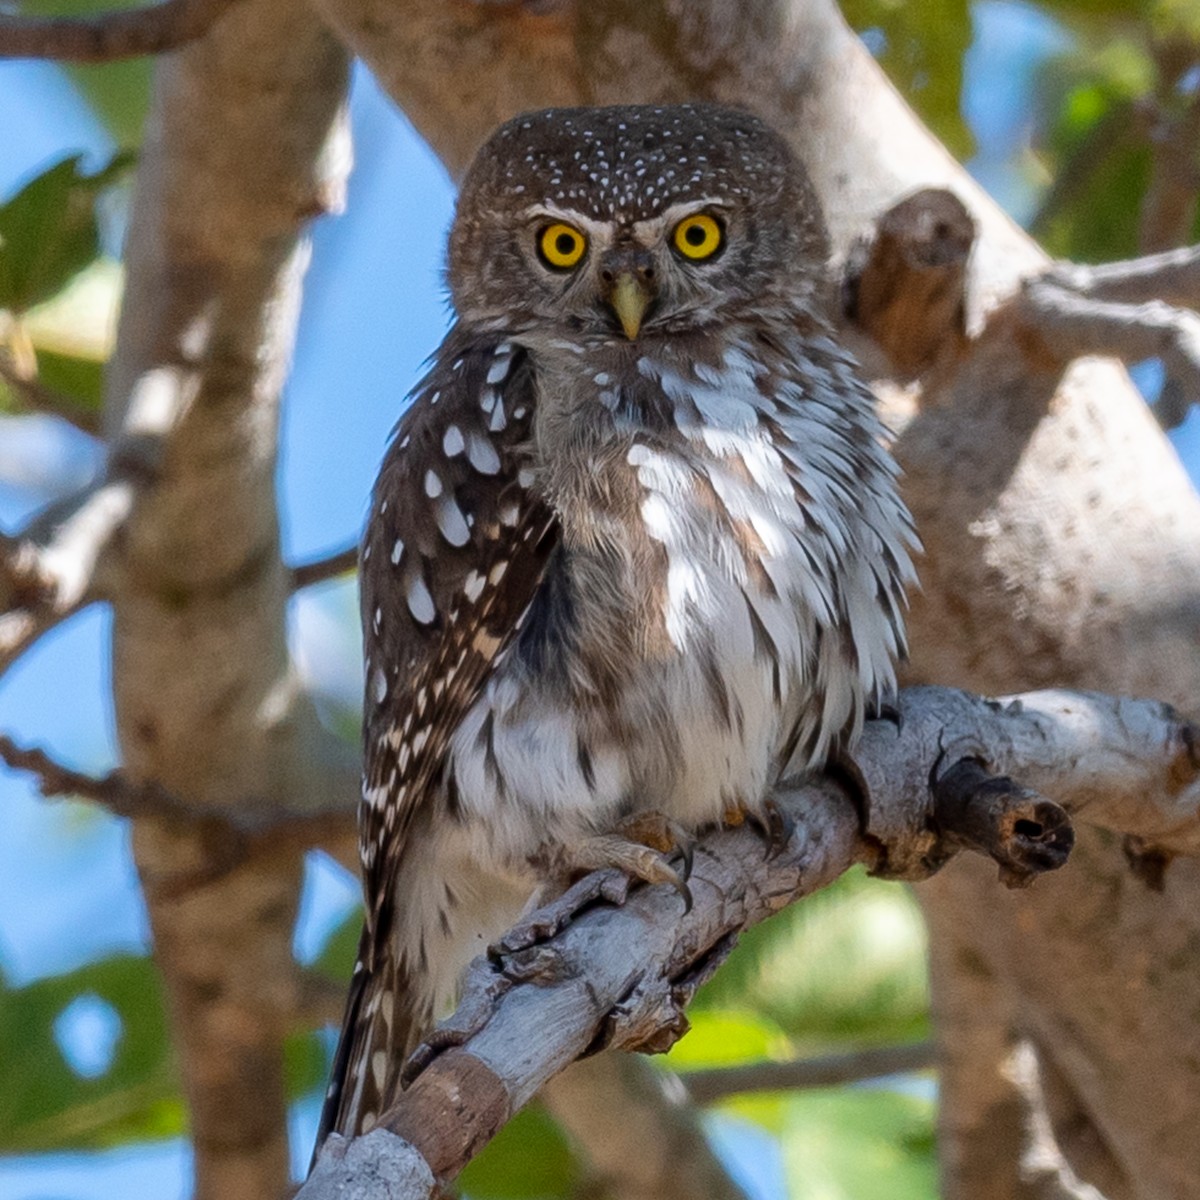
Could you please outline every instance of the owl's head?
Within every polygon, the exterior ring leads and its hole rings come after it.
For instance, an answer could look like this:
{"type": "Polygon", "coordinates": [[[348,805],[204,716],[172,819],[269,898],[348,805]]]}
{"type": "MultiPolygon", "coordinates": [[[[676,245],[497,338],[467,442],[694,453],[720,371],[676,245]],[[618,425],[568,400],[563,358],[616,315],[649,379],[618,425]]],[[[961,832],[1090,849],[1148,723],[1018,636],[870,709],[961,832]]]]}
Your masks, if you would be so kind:
{"type": "Polygon", "coordinates": [[[811,308],[823,286],[827,242],[819,207],[804,172],[781,137],[751,114],[719,106],[697,105],[554,109],[522,115],[500,127],[480,150],[463,183],[450,239],[449,280],[454,304],[463,322],[509,332],[561,332],[575,339],[648,338],[700,328],[764,310],[811,308]]]}

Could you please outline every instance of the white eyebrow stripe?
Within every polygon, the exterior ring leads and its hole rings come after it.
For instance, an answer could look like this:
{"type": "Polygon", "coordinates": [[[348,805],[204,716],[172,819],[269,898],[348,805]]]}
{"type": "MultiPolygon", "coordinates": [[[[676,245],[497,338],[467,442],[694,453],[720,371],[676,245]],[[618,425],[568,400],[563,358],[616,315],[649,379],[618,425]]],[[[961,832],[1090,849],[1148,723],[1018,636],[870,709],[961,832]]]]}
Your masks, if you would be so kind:
{"type": "Polygon", "coordinates": [[[634,234],[643,240],[657,237],[664,229],[668,229],[685,217],[695,213],[715,210],[719,213],[729,207],[728,201],[720,197],[708,197],[671,205],[659,215],[633,223],[632,228],[634,234]]]}
{"type": "Polygon", "coordinates": [[[557,206],[552,203],[538,203],[525,210],[525,217],[530,221],[541,220],[562,221],[575,226],[589,235],[589,240],[593,237],[610,236],[612,227],[611,222],[595,218],[575,209],[557,206]]]}

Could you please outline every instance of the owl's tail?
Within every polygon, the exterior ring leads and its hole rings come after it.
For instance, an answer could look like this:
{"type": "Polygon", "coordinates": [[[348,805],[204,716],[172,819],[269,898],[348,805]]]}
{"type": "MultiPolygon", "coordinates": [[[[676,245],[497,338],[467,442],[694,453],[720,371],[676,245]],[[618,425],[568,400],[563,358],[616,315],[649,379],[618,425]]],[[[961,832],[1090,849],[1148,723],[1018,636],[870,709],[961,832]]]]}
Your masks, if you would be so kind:
{"type": "Polygon", "coordinates": [[[400,1091],[399,1077],[404,1063],[433,1025],[432,1003],[423,997],[424,990],[403,968],[394,955],[374,956],[378,966],[373,972],[366,965],[372,960],[369,931],[364,928],[348,996],[346,1011],[316,1137],[313,1162],[331,1131],[350,1137],[369,1132],[400,1091]]]}

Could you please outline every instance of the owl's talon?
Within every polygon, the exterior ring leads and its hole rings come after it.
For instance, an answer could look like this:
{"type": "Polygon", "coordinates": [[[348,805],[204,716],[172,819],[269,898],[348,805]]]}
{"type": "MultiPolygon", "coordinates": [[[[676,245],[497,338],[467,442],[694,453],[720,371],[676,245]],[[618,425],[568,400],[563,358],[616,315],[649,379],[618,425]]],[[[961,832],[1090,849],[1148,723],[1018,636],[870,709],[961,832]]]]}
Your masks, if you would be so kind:
{"type": "MultiPolygon", "coordinates": [[[[690,837],[679,844],[678,848],[682,859],[682,870],[681,877],[685,884],[690,878],[693,870],[695,847],[694,842],[690,837]]],[[[691,906],[689,901],[688,907],[689,911],[691,906]]]]}
{"type": "MultiPolygon", "coordinates": [[[[691,872],[693,857],[693,839],[680,825],[658,812],[643,812],[628,818],[618,826],[618,832],[591,835],[573,843],[545,847],[532,861],[546,873],[566,878],[581,873],[614,868],[627,878],[651,884],[666,884],[675,889],[684,900],[685,912],[692,910],[692,896],[686,882],[691,872]],[[682,857],[682,871],[677,871],[667,860],[667,854],[678,851],[682,857]]],[[[562,900],[575,891],[574,887],[562,896],[562,900]]]]}
{"type": "Polygon", "coordinates": [[[748,809],[744,810],[745,819],[751,824],[766,843],[766,858],[770,859],[780,853],[788,843],[795,828],[795,819],[769,796],[764,802],[760,812],[755,812],[748,809]]]}

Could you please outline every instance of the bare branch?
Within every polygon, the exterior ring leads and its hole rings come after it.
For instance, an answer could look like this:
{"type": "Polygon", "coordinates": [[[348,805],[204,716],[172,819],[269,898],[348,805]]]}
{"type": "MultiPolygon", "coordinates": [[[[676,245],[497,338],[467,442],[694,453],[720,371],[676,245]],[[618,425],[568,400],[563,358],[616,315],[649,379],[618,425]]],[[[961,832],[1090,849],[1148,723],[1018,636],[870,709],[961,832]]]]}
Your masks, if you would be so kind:
{"type": "MultiPolygon", "coordinates": [[[[698,846],[689,882],[695,905],[687,912],[669,888],[633,888],[614,872],[589,877],[511,931],[471,967],[460,1006],[408,1063],[409,1086],[379,1124],[417,1149],[437,1177],[450,1178],[555,1074],[582,1054],[604,1047],[663,1051],[687,1030],[683,1007],[729,951],[741,930],[829,883],[857,861],[890,874],[920,879],[945,862],[975,823],[980,775],[966,773],[965,786],[939,786],[969,763],[1012,774],[1053,792],[1070,808],[1097,820],[1129,819],[1128,800],[1148,810],[1133,823],[1195,840],[1200,834],[1200,775],[1193,751],[1194,729],[1164,705],[1077,693],[1041,692],[1001,704],[948,689],[914,687],[901,695],[896,718],[871,722],[853,758],[857,797],[829,778],[778,790],[775,801],[795,824],[784,847],[764,858],[761,839],[748,827],[715,831],[698,846]]],[[[999,820],[973,843],[988,846],[1006,871],[1029,836],[1015,823],[999,820]]],[[[319,1163],[302,1200],[375,1195],[368,1190],[330,1191],[328,1168],[319,1163]]],[[[423,1175],[385,1194],[397,1197],[430,1195],[423,1175]]],[[[1019,788],[998,789],[1019,805],[1029,802],[1019,788]]],[[[335,1160],[345,1149],[338,1139],[320,1157],[335,1160]]]]}
{"type": "Polygon", "coordinates": [[[351,572],[357,569],[358,545],[356,543],[325,557],[296,565],[291,568],[291,589],[298,590],[351,572]]]}
{"type": "Polygon", "coordinates": [[[41,794],[45,797],[73,796],[98,803],[117,815],[128,817],[150,815],[195,820],[195,814],[185,809],[176,798],[154,784],[141,785],[129,780],[119,771],[112,771],[102,776],[94,776],[68,768],[39,748],[22,748],[6,735],[0,735],[0,760],[12,769],[27,772],[36,776],[41,794]]]}
{"type": "Polygon", "coordinates": [[[353,828],[353,811],[341,794],[330,794],[328,810],[292,809],[246,797],[242,803],[208,807],[188,803],[155,782],[137,782],[118,768],[99,777],[67,768],[42,749],[18,746],[10,737],[0,734],[0,760],[12,769],[34,774],[44,797],[76,797],[97,803],[115,815],[130,819],[156,819],[167,823],[176,833],[190,831],[202,839],[207,849],[203,869],[185,874],[172,883],[175,892],[210,884],[243,864],[249,857],[287,854],[346,837],[353,828]]]}
{"type": "Polygon", "coordinates": [[[1127,304],[1087,299],[1041,276],[1027,282],[1021,298],[1022,316],[1029,329],[1037,334],[1048,348],[1065,361],[1088,354],[1113,355],[1128,364],[1159,357],[1166,373],[1166,381],[1156,409],[1161,423],[1169,429],[1182,421],[1190,404],[1200,399],[1200,314],[1155,300],[1139,304],[1127,304]]]}
{"type": "Polygon", "coordinates": [[[62,62],[103,63],[137,56],[157,54],[176,49],[204,35],[227,10],[240,0],[164,0],[158,5],[126,11],[113,11],[92,17],[58,18],[0,15],[0,58],[47,58],[62,62]]]}
{"type": "Polygon", "coordinates": [[[730,1067],[690,1071],[680,1077],[690,1096],[698,1103],[707,1104],[728,1096],[757,1091],[775,1091],[820,1088],[928,1069],[935,1065],[936,1047],[932,1040],[910,1044],[869,1048],[839,1054],[788,1061],[768,1061],[730,1067]]]}
{"type": "Polygon", "coordinates": [[[67,422],[82,432],[94,437],[100,433],[99,414],[90,411],[67,396],[46,385],[36,378],[28,378],[18,371],[5,353],[0,352],[0,380],[19,397],[24,406],[32,411],[57,417],[67,422]]]}
{"type": "Polygon", "coordinates": [[[131,510],[136,485],[126,478],[108,478],[44,512],[20,537],[0,537],[0,675],[42,635],[102,595],[98,577],[101,560],[131,510]]]}
{"type": "Polygon", "coordinates": [[[1183,308],[1200,309],[1200,244],[1137,258],[1096,265],[1057,262],[1048,268],[1043,277],[1046,282],[1073,292],[1086,299],[1127,304],[1137,304],[1157,300],[1183,308]]]}

